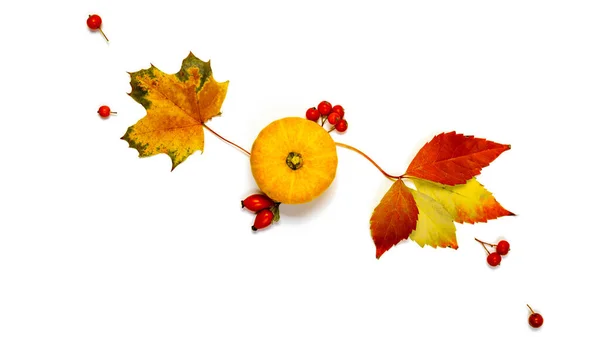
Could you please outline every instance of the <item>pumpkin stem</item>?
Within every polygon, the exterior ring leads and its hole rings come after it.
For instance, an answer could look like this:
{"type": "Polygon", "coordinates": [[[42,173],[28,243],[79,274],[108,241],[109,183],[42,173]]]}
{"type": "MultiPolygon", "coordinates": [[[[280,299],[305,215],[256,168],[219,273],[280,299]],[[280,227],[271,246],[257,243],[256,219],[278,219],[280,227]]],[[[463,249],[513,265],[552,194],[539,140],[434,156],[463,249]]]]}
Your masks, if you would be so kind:
{"type": "Polygon", "coordinates": [[[293,170],[296,170],[302,167],[303,161],[301,154],[294,152],[290,152],[286,158],[286,162],[287,166],[293,170]]]}
{"type": "Polygon", "coordinates": [[[354,147],[343,143],[336,142],[335,144],[338,146],[348,149],[357,153],[361,155],[367,159],[372,164],[386,177],[391,180],[395,180],[400,179],[404,177],[404,175],[396,176],[391,175],[386,172],[373,160],[367,155],[361,151],[354,147]]]}
{"type": "Polygon", "coordinates": [[[229,144],[237,148],[245,153],[249,156],[250,156],[250,152],[246,150],[238,145],[228,140],[217,133],[205,124],[203,122],[202,126],[219,138],[229,144]]]}

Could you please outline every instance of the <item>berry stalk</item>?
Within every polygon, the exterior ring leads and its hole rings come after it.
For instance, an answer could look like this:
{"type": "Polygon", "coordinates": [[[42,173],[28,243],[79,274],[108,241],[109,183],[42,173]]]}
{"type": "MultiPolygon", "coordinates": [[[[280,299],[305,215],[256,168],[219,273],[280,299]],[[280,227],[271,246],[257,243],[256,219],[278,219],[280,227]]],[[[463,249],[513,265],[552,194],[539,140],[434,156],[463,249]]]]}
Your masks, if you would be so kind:
{"type": "Polygon", "coordinates": [[[487,249],[486,245],[493,246],[494,246],[494,245],[480,240],[476,238],[474,239],[481,244],[486,251],[489,256],[490,253],[488,249],[487,249]]]}
{"type": "Polygon", "coordinates": [[[476,238],[474,238],[477,242],[481,243],[487,251],[487,248],[484,246],[487,245],[492,247],[496,246],[496,244],[492,244],[487,242],[485,242],[476,238]]]}
{"type": "Polygon", "coordinates": [[[528,303],[527,305],[526,303],[527,306],[530,310],[533,315],[535,312],[528,303]]]}
{"type": "Polygon", "coordinates": [[[99,30],[101,34],[105,39],[108,43],[109,41],[107,37],[103,31],[103,30],[99,28],[98,30],[99,30]]]}

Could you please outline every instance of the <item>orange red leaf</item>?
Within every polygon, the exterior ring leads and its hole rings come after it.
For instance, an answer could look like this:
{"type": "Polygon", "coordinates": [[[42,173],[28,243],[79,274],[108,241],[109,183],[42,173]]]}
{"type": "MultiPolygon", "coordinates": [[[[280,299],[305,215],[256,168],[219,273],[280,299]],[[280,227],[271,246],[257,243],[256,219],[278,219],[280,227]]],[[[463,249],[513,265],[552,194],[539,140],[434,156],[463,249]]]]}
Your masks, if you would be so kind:
{"type": "Polygon", "coordinates": [[[129,95],[146,109],[147,115],[130,127],[122,138],[128,142],[130,147],[137,149],[141,158],[161,153],[168,154],[172,161],[172,170],[195,151],[204,151],[204,135],[203,124],[213,117],[219,115],[228,87],[228,82],[219,83],[213,78],[210,62],[203,62],[191,53],[183,61],[180,71],[174,74],[168,74],[164,73],[154,66],[130,74],[132,91],[129,95]]]}
{"type": "Polygon", "coordinates": [[[419,210],[410,189],[406,186],[402,180],[398,179],[390,188],[374,211],[370,220],[371,228],[371,235],[376,247],[376,258],[380,258],[382,254],[401,241],[409,237],[412,231],[416,229],[419,210]]]}
{"type": "Polygon", "coordinates": [[[502,153],[510,148],[510,145],[504,145],[483,139],[451,132],[449,133],[442,133],[436,136],[429,142],[423,146],[413,159],[404,175],[428,180],[447,185],[465,184],[468,180],[481,173],[481,169],[487,166],[502,153]]]}

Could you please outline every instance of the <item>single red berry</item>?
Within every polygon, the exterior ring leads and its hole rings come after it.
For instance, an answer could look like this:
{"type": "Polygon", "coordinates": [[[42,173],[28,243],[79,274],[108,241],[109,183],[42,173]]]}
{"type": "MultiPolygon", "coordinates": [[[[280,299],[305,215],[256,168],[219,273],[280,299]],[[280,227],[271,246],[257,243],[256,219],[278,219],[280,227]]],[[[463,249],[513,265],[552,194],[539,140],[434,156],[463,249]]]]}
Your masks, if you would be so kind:
{"type": "Polygon", "coordinates": [[[538,328],[542,326],[544,321],[542,315],[533,311],[533,309],[528,305],[527,305],[531,312],[531,313],[528,320],[529,321],[529,325],[534,328],[538,328]]]}
{"type": "Polygon", "coordinates": [[[102,20],[100,16],[96,14],[94,14],[89,16],[87,20],[87,25],[90,29],[95,30],[100,28],[102,23],[102,20]]]}
{"type": "Polygon", "coordinates": [[[502,240],[498,242],[496,246],[496,252],[501,255],[505,255],[509,252],[510,248],[510,244],[505,240],[502,240]]]}
{"type": "Polygon", "coordinates": [[[328,115],[328,122],[332,125],[336,125],[341,119],[340,115],[337,113],[333,112],[328,115]]]}
{"type": "Polygon", "coordinates": [[[343,119],[339,121],[335,124],[335,129],[340,132],[344,132],[347,130],[348,126],[348,122],[344,119],[343,119]]]}
{"type": "Polygon", "coordinates": [[[111,111],[109,107],[105,105],[104,105],[99,108],[98,113],[102,118],[106,118],[110,116],[111,113],[113,113],[114,114],[116,112],[111,112],[111,111]]]}
{"type": "Polygon", "coordinates": [[[319,119],[320,115],[320,112],[314,107],[310,107],[306,112],[306,117],[308,120],[315,121],[315,122],[319,119]]]}
{"type": "Polygon", "coordinates": [[[336,105],[332,107],[332,113],[336,113],[339,114],[340,118],[344,119],[344,112],[345,114],[344,108],[340,105],[336,105]]]}
{"type": "Polygon", "coordinates": [[[267,196],[262,194],[254,194],[249,196],[245,199],[241,201],[242,208],[246,208],[251,211],[256,212],[272,207],[275,204],[274,201],[267,196]]]}
{"type": "Polygon", "coordinates": [[[491,252],[487,257],[487,261],[489,265],[494,267],[499,265],[502,259],[501,255],[496,252],[491,252]]]}
{"type": "Polygon", "coordinates": [[[92,14],[94,15],[89,15],[89,16],[86,22],[88,27],[92,30],[99,30],[103,36],[106,40],[108,43],[108,39],[100,27],[101,27],[102,24],[102,20],[100,16],[96,14],[92,14]]]}
{"type": "Polygon", "coordinates": [[[529,323],[533,328],[537,328],[541,327],[543,323],[543,319],[542,315],[538,313],[534,313],[529,316],[529,323]]]}
{"type": "Polygon", "coordinates": [[[273,212],[269,209],[264,209],[257,213],[257,214],[255,218],[254,225],[250,228],[254,231],[257,231],[259,229],[265,228],[267,227],[272,223],[274,216],[273,212]]]}
{"type": "Polygon", "coordinates": [[[320,114],[324,116],[328,115],[331,111],[332,110],[332,106],[329,102],[325,101],[323,101],[318,104],[317,108],[320,114]]]}

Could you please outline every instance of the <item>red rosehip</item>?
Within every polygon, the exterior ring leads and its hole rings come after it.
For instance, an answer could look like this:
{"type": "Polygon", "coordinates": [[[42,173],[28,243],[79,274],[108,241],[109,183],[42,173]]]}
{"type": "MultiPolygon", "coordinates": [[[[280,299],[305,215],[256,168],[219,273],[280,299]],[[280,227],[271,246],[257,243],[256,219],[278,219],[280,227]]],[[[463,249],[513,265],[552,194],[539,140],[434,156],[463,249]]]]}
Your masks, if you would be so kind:
{"type": "Polygon", "coordinates": [[[257,214],[255,218],[254,225],[250,228],[254,231],[268,227],[273,221],[274,217],[274,215],[272,211],[268,209],[264,209],[257,213],[257,214]]]}
{"type": "Polygon", "coordinates": [[[267,196],[262,194],[254,194],[249,196],[245,199],[241,201],[242,208],[246,208],[251,211],[256,212],[269,208],[275,205],[274,201],[267,196]]]}

